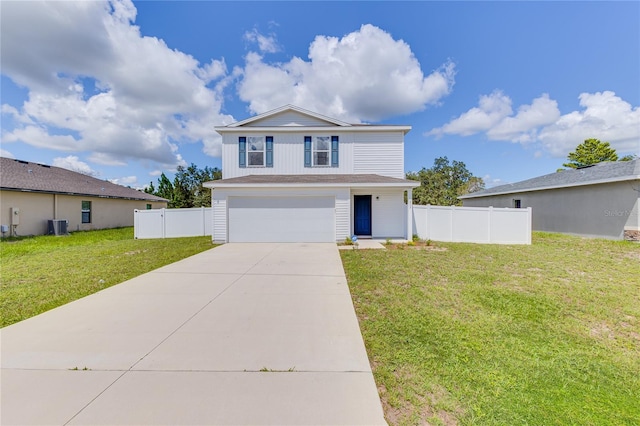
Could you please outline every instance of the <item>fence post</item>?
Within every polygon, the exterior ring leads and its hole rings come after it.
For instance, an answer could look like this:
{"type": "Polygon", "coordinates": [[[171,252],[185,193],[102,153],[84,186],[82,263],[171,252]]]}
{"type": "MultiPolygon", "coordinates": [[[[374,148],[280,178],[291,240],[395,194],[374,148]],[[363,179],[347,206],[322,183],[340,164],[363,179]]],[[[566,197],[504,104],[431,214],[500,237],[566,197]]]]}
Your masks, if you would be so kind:
{"type": "Polygon", "coordinates": [[[205,236],[206,234],[206,223],[205,207],[203,206],[201,206],[202,222],[201,220],[202,228],[202,236],[205,236]]]}
{"type": "Polygon", "coordinates": [[[450,211],[450,229],[451,241],[453,242],[455,241],[454,234],[454,230],[455,210],[455,206],[451,206],[449,207],[450,211]]]}
{"type": "Polygon", "coordinates": [[[528,214],[527,223],[527,241],[530,246],[532,243],[532,209],[531,207],[527,207],[527,216],[528,214]]]}
{"type": "Polygon", "coordinates": [[[407,232],[407,237],[406,237],[408,241],[412,241],[413,231],[413,213],[412,192],[412,188],[407,189],[407,228],[406,226],[407,232]]]}
{"type": "Polygon", "coordinates": [[[431,205],[427,203],[425,214],[425,230],[426,230],[425,234],[425,239],[428,240],[431,238],[430,227],[430,222],[429,218],[431,209],[431,205]]]}
{"type": "Polygon", "coordinates": [[[487,226],[488,232],[488,242],[490,243],[492,242],[491,233],[491,227],[492,217],[494,213],[493,210],[493,206],[490,206],[488,212],[488,228],[487,226]]]}
{"type": "Polygon", "coordinates": [[[136,209],[134,209],[134,239],[138,239],[139,226],[138,219],[138,210],[136,209]]]}
{"type": "Polygon", "coordinates": [[[161,209],[162,228],[162,238],[164,239],[166,236],[166,209],[164,208],[161,209]]]}

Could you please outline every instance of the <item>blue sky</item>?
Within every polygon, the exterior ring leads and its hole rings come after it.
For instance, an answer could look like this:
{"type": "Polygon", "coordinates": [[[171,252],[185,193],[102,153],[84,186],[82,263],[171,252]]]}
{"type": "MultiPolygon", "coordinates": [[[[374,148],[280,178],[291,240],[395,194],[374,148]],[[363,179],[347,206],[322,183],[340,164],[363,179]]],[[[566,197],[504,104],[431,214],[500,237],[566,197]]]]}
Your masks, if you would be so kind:
{"type": "Polygon", "coordinates": [[[405,140],[405,167],[408,172],[431,166],[439,155],[463,162],[489,186],[521,180],[555,171],[574,147],[590,136],[609,141],[619,154],[640,154],[640,2],[141,2],[116,1],[110,2],[1,2],[2,126],[1,155],[70,168],[138,188],[183,164],[220,167],[220,138],[212,128],[290,103],[347,121],[413,125],[405,140]]]}

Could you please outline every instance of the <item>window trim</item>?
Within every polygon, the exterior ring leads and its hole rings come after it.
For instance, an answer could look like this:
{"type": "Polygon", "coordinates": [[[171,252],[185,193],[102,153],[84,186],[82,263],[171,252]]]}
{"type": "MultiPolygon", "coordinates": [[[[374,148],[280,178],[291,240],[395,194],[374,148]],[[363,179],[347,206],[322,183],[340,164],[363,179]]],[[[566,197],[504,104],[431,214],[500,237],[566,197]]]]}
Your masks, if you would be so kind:
{"type": "Polygon", "coordinates": [[[238,164],[239,168],[268,168],[273,167],[273,136],[266,136],[262,135],[260,136],[241,136],[238,140],[238,145],[239,159],[238,164]],[[262,150],[256,151],[249,149],[250,141],[253,138],[262,138],[263,147],[262,150]],[[251,153],[255,153],[258,152],[262,153],[262,164],[250,164],[249,158],[251,153]]]}
{"type": "Polygon", "coordinates": [[[266,163],[266,142],[264,136],[247,136],[246,160],[246,168],[261,168],[265,167],[266,163]],[[262,164],[250,164],[250,153],[262,153],[262,164]],[[263,148],[260,150],[251,150],[250,147],[251,143],[251,139],[255,139],[256,138],[260,138],[262,143],[263,148]]]}
{"type": "Polygon", "coordinates": [[[312,136],[304,136],[304,167],[309,168],[325,168],[327,167],[332,168],[339,167],[339,136],[335,135],[316,135],[312,136]],[[317,143],[320,138],[325,138],[328,145],[327,149],[317,149],[317,143]],[[326,164],[317,164],[317,153],[326,153],[326,164]]]}
{"type": "Polygon", "coordinates": [[[312,142],[311,151],[312,149],[312,167],[321,167],[319,168],[327,167],[331,167],[331,158],[332,138],[329,136],[315,136],[312,142]],[[316,164],[316,153],[326,153],[326,164],[316,164]],[[327,149],[317,149],[316,144],[319,140],[319,138],[325,138],[328,145],[327,149]]]}
{"type": "Polygon", "coordinates": [[[92,222],[92,201],[82,200],[81,203],[81,223],[84,224],[91,224],[92,222]],[[88,204],[88,208],[84,207],[86,202],[88,204]],[[85,218],[85,213],[89,219],[85,220],[85,218]]]}

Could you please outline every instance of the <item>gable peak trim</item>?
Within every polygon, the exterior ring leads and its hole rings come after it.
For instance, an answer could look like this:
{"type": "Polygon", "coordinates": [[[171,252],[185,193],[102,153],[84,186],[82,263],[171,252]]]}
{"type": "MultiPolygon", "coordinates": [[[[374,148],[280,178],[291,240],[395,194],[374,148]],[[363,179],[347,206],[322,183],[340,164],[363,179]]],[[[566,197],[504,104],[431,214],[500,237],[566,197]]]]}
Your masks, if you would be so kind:
{"type": "Polygon", "coordinates": [[[224,127],[230,128],[241,127],[253,122],[284,112],[290,111],[295,112],[328,122],[340,127],[349,127],[353,124],[348,123],[299,107],[291,104],[288,104],[281,107],[265,112],[243,120],[230,124],[224,127]]]}

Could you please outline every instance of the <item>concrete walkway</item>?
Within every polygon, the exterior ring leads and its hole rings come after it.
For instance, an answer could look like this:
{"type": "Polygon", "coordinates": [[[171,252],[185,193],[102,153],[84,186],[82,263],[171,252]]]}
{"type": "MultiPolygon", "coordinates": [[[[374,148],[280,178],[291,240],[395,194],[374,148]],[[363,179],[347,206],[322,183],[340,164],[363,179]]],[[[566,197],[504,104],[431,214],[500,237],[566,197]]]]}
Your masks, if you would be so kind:
{"type": "Polygon", "coordinates": [[[196,425],[223,424],[349,424],[386,424],[356,318],[336,244],[227,244],[165,267],[1,330],[1,424],[139,425],[144,424],[196,425]]]}

